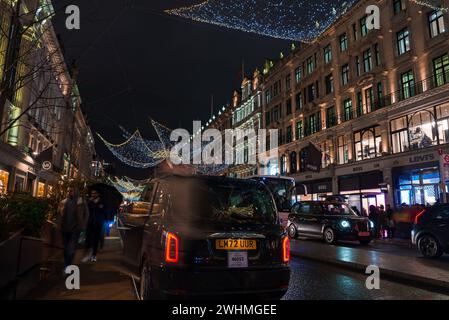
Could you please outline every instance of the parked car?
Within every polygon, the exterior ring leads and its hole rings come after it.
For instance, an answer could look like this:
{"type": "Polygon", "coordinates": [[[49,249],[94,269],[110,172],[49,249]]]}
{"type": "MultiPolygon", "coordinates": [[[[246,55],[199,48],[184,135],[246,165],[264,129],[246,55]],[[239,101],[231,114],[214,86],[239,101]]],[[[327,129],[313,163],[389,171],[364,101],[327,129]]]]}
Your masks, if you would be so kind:
{"type": "Polygon", "coordinates": [[[189,296],[200,296],[245,294],[264,297],[279,298],[283,296],[288,288],[290,276],[289,262],[290,256],[290,241],[286,232],[280,225],[274,201],[268,189],[260,182],[219,177],[193,176],[172,176],[153,180],[146,188],[144,201],[150,201],[149,213],[140,217],[140,223],[136,214],[122,214],[124,227],[124,254],[127,262],[132,263],[140,268],[140,293],[142,298],[189,296]]]}
{"type": "Polygon", "coordinates": [[[291,238],[303,237],[318,238],[324,239],[328,244],[333,244],[340,240],[356,240],[363,244],[369,244],[372,239],[372,231],[373,227],[368,218],[358,216],[346,203],[331,201],[303,201],[293,205],[289,219],[287,230],[291,238]]]}
{"type": "Polygon", "coordinates": [[[426,208],[416,215],[411,235],[413,244],[415,244],[423,255],[424,256],[430,258],[439,258],[444,253],[449,253],[449,204],[437,204],[429,208],[426,208]]]}

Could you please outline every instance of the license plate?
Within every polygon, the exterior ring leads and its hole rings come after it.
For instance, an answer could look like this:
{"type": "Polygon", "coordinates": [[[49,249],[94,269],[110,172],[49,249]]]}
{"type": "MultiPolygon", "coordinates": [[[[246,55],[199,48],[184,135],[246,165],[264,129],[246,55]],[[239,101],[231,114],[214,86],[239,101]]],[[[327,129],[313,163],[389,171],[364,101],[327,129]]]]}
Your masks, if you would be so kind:
{"type": "Polygon", "coordinates": [[[216,249],[219,250],[256,250],[257,248],[257,244],[256,240],[250,239],[219,239],[217,240],[216,241],[216,249]]]}
{"type": "Polygon", "coordinates": [[[367,237],[371,235],[370,232],[360,232],[357,234],[361,237],[367,237]]]}
{"type": "Polygon", "coordinates": [[[247,268],[248,266],[248,256],[246,251],[230,251],[226,254],[228,254],[228,267],[231,268],[247,268]]]}

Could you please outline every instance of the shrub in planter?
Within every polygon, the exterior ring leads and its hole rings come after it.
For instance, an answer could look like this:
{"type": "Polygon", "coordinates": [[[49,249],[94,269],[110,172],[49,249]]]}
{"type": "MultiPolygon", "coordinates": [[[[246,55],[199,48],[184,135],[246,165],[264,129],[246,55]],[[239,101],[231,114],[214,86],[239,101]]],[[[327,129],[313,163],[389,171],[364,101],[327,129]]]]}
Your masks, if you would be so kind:
{"type": "Polygon", "coordinates": [[[3,213],[7,218],[8,227],[10,228],[10,231],[23,230],[23,235],[34,237],[40,237],[41,230],[47,218],[49,207],[47,199],[41,199],[35,198],[27,194],[12,194],[14,195],[7,196],[2,208],[0,208],[3,213]]]}

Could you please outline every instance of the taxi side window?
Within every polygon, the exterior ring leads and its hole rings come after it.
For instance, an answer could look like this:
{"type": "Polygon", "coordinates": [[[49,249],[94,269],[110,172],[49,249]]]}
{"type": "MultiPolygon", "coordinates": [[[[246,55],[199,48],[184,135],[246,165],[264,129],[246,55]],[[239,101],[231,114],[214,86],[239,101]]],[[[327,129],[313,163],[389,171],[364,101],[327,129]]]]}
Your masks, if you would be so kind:
{"type": "Polygon", "coordinates": [[[303,214],[310,214],[311,205],[309,204],[302,204],[298,212],[298,213],[303,214]]]}
{"type": "Polygon", "coordinates": [[[164,215],[167,213],[170,196],[169,188],[167,183],[160,183],[158,186],[154,199],[153,205],[151,211],[151,215],[164,215]]]}
{"type": "Polygon", "coordinates": [[[310,214],[317,215],[323,214],[323,209],[320,204],[313,204],[312,206],[311,204],[310,214]]]}

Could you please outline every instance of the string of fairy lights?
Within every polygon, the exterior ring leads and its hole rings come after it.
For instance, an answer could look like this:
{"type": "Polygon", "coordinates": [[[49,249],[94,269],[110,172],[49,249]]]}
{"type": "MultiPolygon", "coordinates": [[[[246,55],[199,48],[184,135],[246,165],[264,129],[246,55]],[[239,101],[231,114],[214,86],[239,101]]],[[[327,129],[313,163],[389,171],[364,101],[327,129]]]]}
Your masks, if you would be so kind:
{"type": "Polygon", "coordinates": [[[200,22],[212,24],[224,27],[281,39],[296,41],[311,41],[326,29],[358,0],[323,0],[319,1],[313,0],[208,0],[199,4],[164,11],[167,13],[200,22]]]}
{"type": "MultiPolygon", "coordinates": [[[[135,168],[144,169],[154,167],[166,160],[172,160],[171,150],[176,142],[171,141],[170,137],[172,130],[152,119],[151,123],[160,141],[152,141],[143,138],[138,129],[132,134],[122,127],[120,127],[126,140],[122,143],[118,144],[114,144],[109,142],[99,134],[98,135],[110,152],[118,159],[127,165],[135,168]]],[[[199,174],[213,174],[221,172],[227,168],[227,165],[210,164],[212,165],[192,165],[199,174]]],[[[114,186],[118,187],[118,191],[123,190],[139,182],[128,179],[114,182],[114,186]]],[[[191,155],[191,161],[196,154],[202,152],[209,143],[203,141],[200,149],[194,150],[191,155]]]]}
{"type": "MultiPolygon", "coordinates": [[[[324,31],[359,0],[233,0],[207,0],[198,4],[167,10],[166,13],[199,22],[211,24],[223,27],[285,40],[309,42],[313,40],[324,31]]],[[[414,3],[435,9],[448,10],[441,0],[408,0],[414,3]]]]}

